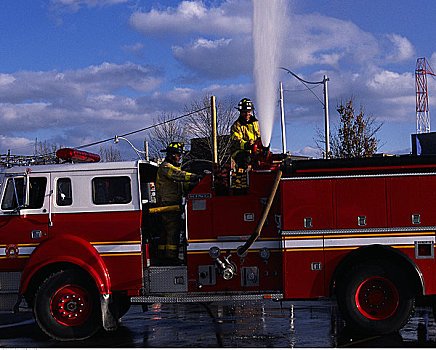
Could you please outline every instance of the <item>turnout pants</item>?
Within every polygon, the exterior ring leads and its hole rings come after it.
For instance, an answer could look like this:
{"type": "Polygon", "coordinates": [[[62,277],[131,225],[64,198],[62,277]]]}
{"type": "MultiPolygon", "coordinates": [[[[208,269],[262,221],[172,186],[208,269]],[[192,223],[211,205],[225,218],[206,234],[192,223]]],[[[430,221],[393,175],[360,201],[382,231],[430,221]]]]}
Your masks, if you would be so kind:
{"type": "Polygon", "coordinates": [[[178,259],[180,237],[181,225],[181,215],[180,211],[173,211],[161,213],[161,219],[163,231],[160,237],[160,241],[159,248],[160,256],[170,259],[178,259]]]}

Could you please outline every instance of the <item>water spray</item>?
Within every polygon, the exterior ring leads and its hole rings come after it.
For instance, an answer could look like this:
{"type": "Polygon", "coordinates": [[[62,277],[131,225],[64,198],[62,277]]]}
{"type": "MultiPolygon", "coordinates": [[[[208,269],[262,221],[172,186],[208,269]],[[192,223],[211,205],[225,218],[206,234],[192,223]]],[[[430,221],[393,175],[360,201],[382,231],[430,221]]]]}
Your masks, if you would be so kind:
{"type": "Polygon", "coordinates": [[[270,144],[274,120],[274,115],[277,98],[278,72],[281,42],[283,35],[283,29],[286,22],[286,0],[253,0],[253,37],[254,59],[254,76],[257,112],[256,116],[259,120],[262,142],[265,147],[270,144]]]}

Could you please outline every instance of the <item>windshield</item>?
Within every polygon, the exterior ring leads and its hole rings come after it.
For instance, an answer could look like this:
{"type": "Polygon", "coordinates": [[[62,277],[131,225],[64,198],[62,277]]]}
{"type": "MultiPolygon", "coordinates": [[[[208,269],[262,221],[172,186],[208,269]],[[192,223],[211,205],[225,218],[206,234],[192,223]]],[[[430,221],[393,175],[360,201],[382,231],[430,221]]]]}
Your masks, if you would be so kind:
{"type": "MultiPolygon", "coordinates": [[[[2,203],[1,208],[3,210],[13,210],[19,207],[24,205],[25,193],[26,191],[24,179],[23,177],[18,177],[14,178],[10,178],[7,180],[5,192],[2,203]],[[18,203],[16,202],[18,197],[18,203]]],[[[30,209],[37,209],[42,207],[44,202],[45,192],[47,180],[45,177],[30,177],[29,200],[29,205],[25,208],[30,209]]]]}

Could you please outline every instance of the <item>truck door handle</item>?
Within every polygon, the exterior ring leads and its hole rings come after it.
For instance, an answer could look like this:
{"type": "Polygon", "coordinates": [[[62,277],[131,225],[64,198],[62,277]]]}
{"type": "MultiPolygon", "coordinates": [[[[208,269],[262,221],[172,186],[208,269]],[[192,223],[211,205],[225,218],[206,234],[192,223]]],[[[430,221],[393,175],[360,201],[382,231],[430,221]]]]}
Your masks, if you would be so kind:
{"type": "Polygon", "coordinates": [[[40,230],[32,230],[31,233],[31,238],[34,239],[38,239],[42,238],[42,231],[40,230]]]}

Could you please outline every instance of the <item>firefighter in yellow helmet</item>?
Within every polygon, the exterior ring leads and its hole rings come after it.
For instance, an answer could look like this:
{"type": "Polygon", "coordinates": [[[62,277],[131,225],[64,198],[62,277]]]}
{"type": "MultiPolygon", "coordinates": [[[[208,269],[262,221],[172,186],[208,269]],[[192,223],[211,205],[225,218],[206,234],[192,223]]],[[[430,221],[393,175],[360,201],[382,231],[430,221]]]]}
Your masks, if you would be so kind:
{"type": "MultiPolygon", "coordinates": [[[[156,197],[157,203],[160,207],[178,205],[182,205],[182,196],[201,178],[197,175],[181,170],[179,163],[183,152],[184,143],[172,142],[168,146],[163,152],[167,154],[164,161],[159,167],[156,180],[156,197]]],[[[181,224],[181,209],[173,211],[165,212],[160,213],[164,232],[162,232],[158,248],[161,257],[169,260],[174,263],[178,262],[178,258],[181,224]]]]}
{"type": "Polygon", "coordinates": [[[258,121],[252,113],[254,109],[252,101],[247,98],[243,98],[239,103],[237,108],[240,113],[239,118],[234,123],[231,128],[231,136],[232,146],[231,150],[232,154],[232,159],[235,161],[237,169],[247,169],[252,157],[250,157],[254,143],[260,140],[260,134],[258,121]]]}

